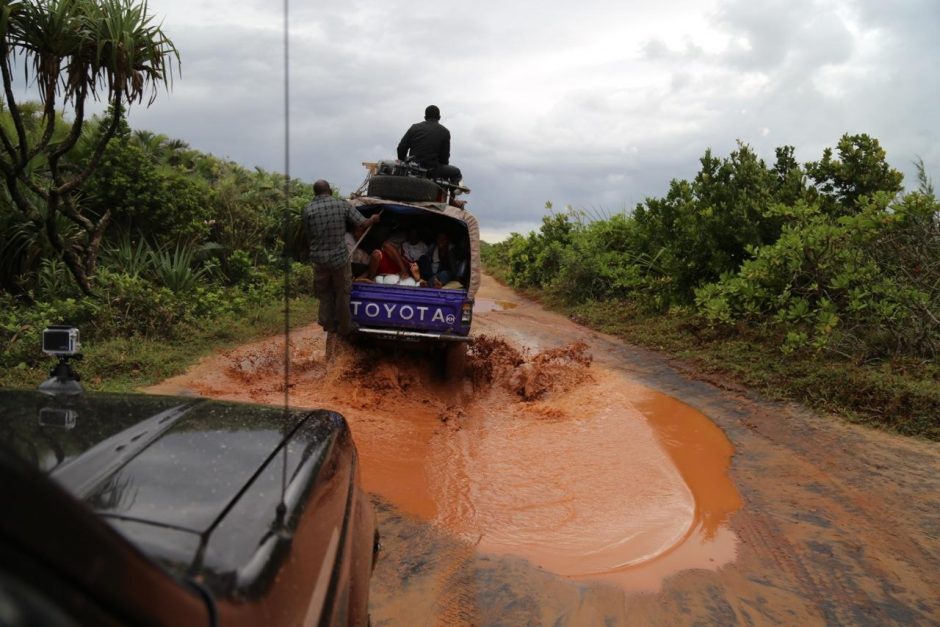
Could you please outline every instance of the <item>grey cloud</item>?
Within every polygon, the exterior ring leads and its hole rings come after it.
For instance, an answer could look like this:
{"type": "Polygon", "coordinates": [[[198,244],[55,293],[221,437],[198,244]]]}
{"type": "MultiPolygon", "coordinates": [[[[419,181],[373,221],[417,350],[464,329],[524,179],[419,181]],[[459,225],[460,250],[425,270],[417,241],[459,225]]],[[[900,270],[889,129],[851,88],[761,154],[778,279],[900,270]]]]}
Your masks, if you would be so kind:
{"type": "Polygon", "coordinates": [[[671,91],[676,92],[682,91],[694,85],[694,79],[691,73],[681,70],[672,75],[670,82],[671,91]]]}
{"type": "Polygon", "coordinates": [[[644,57],[650,60],[665,60],[671,58],[671,52],[667,45],[662,40],[654,38],[647,41],[642,47],[644,57]]]}
{"type": "Polygon", "coordinates": [[[146,128],[185,140],[195,148],[239,161],[249,167],[260,165],[270,168],[281,168],[283,149],[283,98],[283,64],[279,53],[280,33],[261,29],[189,27],[176,29],[171,35],[182,53],[182,76],[174,81],[174,86],[170,94],[161,94],[151,108],[137,106],[130,108],[129,121],[135,128],[146,128]],[[233,40],[238,44],[233,48],[230,44],[233,40]]]}
{"type": "Polygon", "coordinates": [[[843,20],[830,4],[811,0],[787,1],[779,0],[757,3],[744,0],[733,0],[724,4],[717,14],[716,23],[732,36],[732,47],[724,57],[729,63],[746,70],[768,72],[787,64],[801,65],[805,71],[810,72],[822,65],[845,62],[850,58],[853,48],[852,38],[843,20]],[[737,39],[743,39],[748,45],[739,44],[737,39]]]}
{"type": "Polygon", "coordinates": [[[940,27],[940,4],[933,0],[905,0],[901,2],[888,3],[880,0],[855,0],[852,5],[863,24],[870,28],[881,29],[892,39],[909,42],[914,45],[927,44],[934,48],[938,47],[937,32],[940,27]]]}
{"type": "Polygon", "coordinates": [[[661,61],[684,62],[693,61],[705,58],[707,56],[703,48],[691,41],[686,41],[682,47],[677,49],[670,48],[662,39],[656,38],[652,38],[641,44],[640,48],[643,58],[652,61],[661,61]]]}
{"type": "MultiPolygon", "coordinates": [[[[640,17],[617,14],[609,3],[587,2],[576,12],[526,3],[418,4],[395,0],[379,3],[365,1],[292,7],[291,62],[291,173],[307,180],[324,177],[348,192],[365,176],[359,162],[394,157],[395,146],[408,125],[420,119],[425,104],[438,103],[453,134],[453,162],[462,168],[471,187],[470,205],[489,232],[539,224],[545,201],[614,213],[667,190],[669,179],[693,177],[706,147],[724,157],[740,138],[770,161],[774,147],[791,143],[802,161],[815,160],[845,132],[869,132],[881,140],[893,165],[910,173],[909,161],[921,154],[935,173],[940,165],[938,126],[932,109],[940,94],[934,61],[938,56],[938,4],[933,0],[887,4],[863,0],[839,7],[809,0],[764,3],[722,2],[712,24],[723,36],[748,38],[750,52],[708,53],[694,35],[680,46],[666,44],[667,31],[652,32],[646,41],[624,39],[622,52],[601,59],[581,57],[571,75],[548,65],[558,54],[575,56],[600,24],[640,17]],[[551,87],[537,101],[518,77],[543,76],[551,87]],[[847,27],[845,15],[880,49],[864,49],[847,27]]],[[[169,97],[161,97],[150,110],[134,109],[131,124],[184,139],[197,148],[277,171],[284,167],[281,32],[227,26],[176,29],[171,33],[183,53],[183,76],[169,97]]]]}
{"type": "Polygon", "coordinates": [[[785,60],[792,45],[792,37],[802,28],[801,17],[812,15],[812,3],[807,0],[788,2],[784,0],[774,0],[770,2],[750,2],[746,0],[731,0],[722,5],[716,16],[716,23],[734,37],[733,47],[726,55],[727,60],[740,68],[765,70],[778,66],[785,60]],[[737,38],[743,38],[747,45],[737,42],[737,38]]]}

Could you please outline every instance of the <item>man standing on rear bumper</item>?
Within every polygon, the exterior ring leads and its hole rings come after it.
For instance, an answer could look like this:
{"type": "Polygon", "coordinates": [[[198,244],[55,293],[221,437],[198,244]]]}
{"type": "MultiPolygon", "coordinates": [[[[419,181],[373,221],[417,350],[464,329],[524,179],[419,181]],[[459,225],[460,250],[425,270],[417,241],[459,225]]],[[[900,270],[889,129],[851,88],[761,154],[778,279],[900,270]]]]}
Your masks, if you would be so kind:
{"type": "Polygon", "coordinates": [[[351,273],[349,252],[345,242],[347,224],[354,226],[361,225],[369,227],[380,219],[378,214],[366,219],[347,201],[334,197],[329,183],[323,179],[314,183],[315,198],[303,211],[302,218],[305,229],[310,241],[310,255],[315,271],[314,282],[315,294],[319,302],[318,322],[327,333],[338,333],[348,335],[352,329],[350,311],[351,273]]]}

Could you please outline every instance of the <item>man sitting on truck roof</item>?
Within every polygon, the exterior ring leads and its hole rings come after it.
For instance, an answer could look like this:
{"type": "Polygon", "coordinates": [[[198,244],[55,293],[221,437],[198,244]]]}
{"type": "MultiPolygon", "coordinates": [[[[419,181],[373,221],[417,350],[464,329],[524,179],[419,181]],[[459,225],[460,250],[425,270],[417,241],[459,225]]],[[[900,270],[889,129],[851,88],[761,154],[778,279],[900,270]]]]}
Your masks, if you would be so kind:
{"type": "Polygon", "coordinates": [[[462,176],[460,169],[449,164],[450,150],[450,131],[439,122],[441,116],[439,108],[434,105],[429,105],[425,111],[425,121],[413,124],[402,138],[397,148],[397,154],[399,161],[414,160],[423,168],[429,169],[429,177],[445,179],[455,185],[460,183],[462,176]]]}

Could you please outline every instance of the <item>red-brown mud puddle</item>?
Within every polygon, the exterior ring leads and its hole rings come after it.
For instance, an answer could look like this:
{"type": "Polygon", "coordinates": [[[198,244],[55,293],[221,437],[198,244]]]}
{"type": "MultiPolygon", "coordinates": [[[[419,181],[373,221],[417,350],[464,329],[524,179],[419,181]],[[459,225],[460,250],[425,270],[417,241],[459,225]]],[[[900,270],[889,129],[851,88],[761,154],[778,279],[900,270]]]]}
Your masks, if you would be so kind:
{"type": "MultiPolygon", "coordinates": [[[[341,412],[349,420],[360,455],[364,487],[403,510],[450,532],[483,552],[521,556],[548,572],[575,579],[611,581],[628,590],[656,591],[665,577],[689,568],[715,569],[734,559],[736,538],[726,525],[729,514],[739,507],[738,496],[727,475],[732,450],[720,430],[697,411],[635,383],[615,369],[591,362],[583,342],[526,356],[496,337],[477,341],[470,379],[455,387],[445,387],[415,355],[403,354],[391,358],[377,352],[352,354],[326,369],[322,361],[323,337],[315,332],[293,336],[291,403],[298,406],[327,407],[341,412]]],[[[201,373],[198,368],[160,391],[183,385],[207,396],[275,403],[282,402],[281,345],[273,343],[227,354],[224,363],[201,373]]]]}
{"type": "MultiPolygon", "coordinates": [[[[430,492],[435,505],[434,521],[487,552],[521,555],[546,570],[572,578],[607,580],[630,590],[658,590],[664,577],[689,568],[715,569],[734,559],[736,539],[726,525],[728,515],[741,505],[727,474],[732,449],[719,430],[698,412],[670,398],[625,382],[620,376],[595,371],[592,381],[559,397],[532,403],[519,403],[505,397],[465,408],[459,431],[437,432],[430,439],[425,465],[430,492]]],[[[372,489],[382,493],[381,480],[372,489]]]]}
{"type": "Polygon", "coordinates": [[[496,300],[485,298],[477,298],[474,303],[473,308],[473,314],[481,314],[493,312],[497,312],[514,309],[518,306],[517,303],[506,300],[496,300]]]}

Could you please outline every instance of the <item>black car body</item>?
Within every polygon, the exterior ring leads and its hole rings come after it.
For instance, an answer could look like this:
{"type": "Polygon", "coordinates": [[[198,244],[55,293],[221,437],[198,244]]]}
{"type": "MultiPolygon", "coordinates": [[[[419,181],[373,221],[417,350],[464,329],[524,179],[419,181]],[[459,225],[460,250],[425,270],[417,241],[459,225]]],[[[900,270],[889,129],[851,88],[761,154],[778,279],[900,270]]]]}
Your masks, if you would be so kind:
{"type": "Polygon", "coordinates": [[[108,624],[229,625],[366,624],[369,579],[376,549],[374,514],[359,485],[357,454],[346,422],[339,414],[326,411],[297,410],[173,397],[89,394],[60,400],[29,391],[0,391],[0,490],[4,503],[0,520],[0,614],[0,624],[13,619],[24,624],[108,624]]]}

